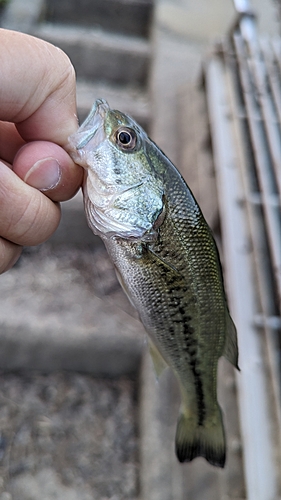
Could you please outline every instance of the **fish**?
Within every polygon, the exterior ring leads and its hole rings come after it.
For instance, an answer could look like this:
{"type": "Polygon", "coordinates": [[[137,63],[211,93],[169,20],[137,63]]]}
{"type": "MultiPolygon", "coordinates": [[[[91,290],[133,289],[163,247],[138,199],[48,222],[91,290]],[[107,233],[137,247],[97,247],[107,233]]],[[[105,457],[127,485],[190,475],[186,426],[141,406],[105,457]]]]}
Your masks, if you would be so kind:
{"type": "Polygon", "coordinates": [[[149,337],[150,351],[158,377],[166,366],[170,367],[178,380],[181,396],[181,402],[175,438],[175,452],[179,462],[189,462],[199,456],[204,457],[211,465],[224,468],[226,457],[226,442],[222,414],[217,398],[217,374],[218,360],[223,355],[238,369],[238,352],[236,328],[230,315],[225,292],[221,264],[215,240],[199,206],[181,174],[159,147],[151,140],[143,129],[129,116],[117,110],[112,110],[104,99],[98,99],[84,122],[69,139],[68,151],[74,161],[85,169],[86,174],[83,189],[85,211],[88,223],[93,232],[102,238],[123,289],[136,309],[149,337]]]}

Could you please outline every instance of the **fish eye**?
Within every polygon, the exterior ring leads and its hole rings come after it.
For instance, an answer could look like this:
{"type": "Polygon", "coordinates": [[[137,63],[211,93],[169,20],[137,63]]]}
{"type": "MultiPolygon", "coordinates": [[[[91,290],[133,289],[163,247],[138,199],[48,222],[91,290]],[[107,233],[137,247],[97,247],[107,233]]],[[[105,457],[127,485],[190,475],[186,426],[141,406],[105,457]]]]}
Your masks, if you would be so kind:
{"type": "Polygon", "coordinates": [[[127,150],[132,150],[135,148],[137,141],[137,137],[135,131],[131,129],[122,127],[118,129],[115,136],[117,145],[122,149],[127,150]]]}

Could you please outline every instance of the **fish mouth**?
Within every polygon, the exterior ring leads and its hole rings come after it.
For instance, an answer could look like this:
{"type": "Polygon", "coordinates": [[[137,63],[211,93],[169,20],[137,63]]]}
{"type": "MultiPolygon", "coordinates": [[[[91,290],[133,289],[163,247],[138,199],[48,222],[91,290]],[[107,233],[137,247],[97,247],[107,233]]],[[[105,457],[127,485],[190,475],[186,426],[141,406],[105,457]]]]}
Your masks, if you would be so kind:
{"type": "Polygon", "coordinates": [[[110,107],[105,99],[97,99],[94,104],[89,115],[74,134],[69,137],[70,153],[73,159],[78,163],[85,168],[88,166],[82,160],[87,152],[87,150],[93,150],[106,138],[103,125],[107,114],[110,110],[110,107]]]}

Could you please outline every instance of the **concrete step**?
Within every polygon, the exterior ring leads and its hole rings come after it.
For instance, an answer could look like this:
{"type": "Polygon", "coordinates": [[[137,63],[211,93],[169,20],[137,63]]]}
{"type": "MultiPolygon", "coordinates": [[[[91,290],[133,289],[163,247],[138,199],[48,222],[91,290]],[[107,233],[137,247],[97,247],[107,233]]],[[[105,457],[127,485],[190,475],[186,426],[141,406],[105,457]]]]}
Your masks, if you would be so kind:
{"type": "Polygon", "coordinates": [[[67,246],[56,250],[47,243],[37,249],[24,253],[17,265],[7,273],[1,276],[0,291],[1,308],[0,313],[0,340],[1,344],[0,361],[0,370],[40,370],[44,372],[63,370],[86,372],[98,377],[116,377],[136,373],[139,367],[144,341],[144,331],[140,322],[134,316],[134,310],[123,293],[118,282],[113,268],[104,249],[79,249],[67,246]]]}
{"type": "Polygon", "coordinates": [[[32,29],[35,24],[39,22],[43,14],[44,6],[44,0],[25,0],[23,3],[22,0],[10,0],[7,2],[5,2],[2,13],[0,12],[1,15],[0,20],[0,26],[3,28],[29,33],[32,29]]]}
{"type": "Polygon", "coordinates": [[[77,103],[80,122],[86,118],[94,102],[98,98],[105,98],[108,102],[111,108],[119,110],[130,115],[148,132],[151,118],[151,108],[149,98],[147,93],[134,88],[115,86],[98,82],[92,82],[84,80],[77,80],[77,103]]]}
{"type": "Polygon", "coordinates": [[[18,374],[12,373],[0,374],[1,391],[0,396],[0,409],[1,435],[0,439],[1,465],[0,500],[137,500],[139,471],[135,392],[137,383],[127,378],[115,379],[97,379],[87,374],[65,373],[36,374],[32,371],[18,374]]]}
{"type": "Polygon", "coordinates": [[[78,78],[85,79],[113,82],[116,84],[143,87],[147,82],[149,70],[150,58],[150,47],[148,42],[140,38],[114,34],[105,32],[105,31],[47,23],[43,23],[38,25],[32,30],[32,34],[47,41],[59,47],[67,53],[71,60],[75,68],[78,78]]]}
{"type": "Polygon", "coordinates": [[[77,248],[94,247],[98,247],[102,246],[102,240],[97,236],[95,236],[88,226],[84,210],[82,191],[80,190],[71,200],[61,203],[61,220],[58,228],[48,241],[54,247],[65,245],[77,248]]]}
{"type": "Polygon", "coordinates": [[[153,0],[71,0],[60,0],[59,2],[55,0],[46,0],[45,4],[46,16],[46,21],[79,25],[90,27],[101,27],[108,31],[130,35],[148,37],[152,20],[153,6],[153,0]]]}

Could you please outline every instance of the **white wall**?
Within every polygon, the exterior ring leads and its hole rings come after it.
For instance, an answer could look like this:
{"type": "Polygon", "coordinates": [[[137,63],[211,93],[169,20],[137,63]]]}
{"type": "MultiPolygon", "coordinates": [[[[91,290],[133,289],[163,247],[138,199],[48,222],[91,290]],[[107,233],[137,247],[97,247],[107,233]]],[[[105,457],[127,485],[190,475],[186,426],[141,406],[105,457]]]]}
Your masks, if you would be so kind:
{"type": "MultiPolygon", "coordinates": [[[[235,12],[233,0],[156,0],[156,17],[159,24],[166,28],[195,41],[208,42],[226,33],[228,28],[235,19],[235,12]]],[[[258,24],[260,32],[272,35],[279,33],[281,24],[278,18],[277,0],[249,0],[258,17],[258,24]]]]}

